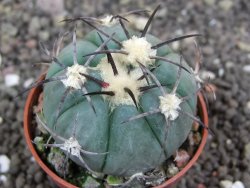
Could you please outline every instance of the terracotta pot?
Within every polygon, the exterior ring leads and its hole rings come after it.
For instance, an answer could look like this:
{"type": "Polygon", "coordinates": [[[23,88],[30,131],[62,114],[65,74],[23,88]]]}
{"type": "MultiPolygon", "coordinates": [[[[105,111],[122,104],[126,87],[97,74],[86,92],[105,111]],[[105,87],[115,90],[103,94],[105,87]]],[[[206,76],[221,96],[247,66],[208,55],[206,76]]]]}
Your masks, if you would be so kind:
{"type": "MultiPolygon", "coordinates": [[[[37,104],[38,98],[42,90],[42,87],[38,87],[31,90],[26,101],[24,113],[24,133],[27,144],[32,154],[36,161],[40,166],[55,183],[61,188],[77,188],[77,187],[67,182],[52,171],[42,160],[38,154],[32,142],[31,142],[34,138],[34,132],[35,126],[32,125],[33,113],[33,106],[37,104]]],[[[200,144],[196,152],[193,157],[183,169],[177,174],[162,184],[154,188],[169,188],[178,182],[189,169],[194,165],[201,153],[205,145],[208,134],[208,131],[204,129],[202,133],[202,139],[200,144]]],[[[203,123],[207,126],[208,126],[208,115],[206,105],[203,97],[200,93],[198,96],[198,109],[199,115],[203,123]]],[[[40,80],[44,79],[44,76],[41,76],[40,80]]]]}

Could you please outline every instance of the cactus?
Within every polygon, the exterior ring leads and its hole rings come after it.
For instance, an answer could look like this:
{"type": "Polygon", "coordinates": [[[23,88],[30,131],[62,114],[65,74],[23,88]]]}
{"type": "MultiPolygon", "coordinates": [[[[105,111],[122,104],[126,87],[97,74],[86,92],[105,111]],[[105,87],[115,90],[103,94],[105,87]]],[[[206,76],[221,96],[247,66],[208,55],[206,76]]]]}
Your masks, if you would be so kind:
{"type": "Polygon", "coordinates": [[[167,159],[173,155],[186,139],[191,129],[194,120],[204,126],[200,120],[196,117],[197,93],[201,88],[198,83],[202,81],[198,78],[199,60],[194,71],[179,54],[173,52],[167,44],[190,37],[200,36],[199,34],[187,35],[165,41],[161,41],[156,37],[147,33],[149,27],[159,7],[159,5],[151,15],[144,29],[141,33],[126,28],[126,14],[140,13],[145,11],[133,11],[123,15],[109,16],[100,19],[88,17],[67,19],[63,21],[72,22],[81,21],[95,29],[86,35],[83,40],[76,40],[76,26],[72,32],[73,42],[59,52],[59,47],[52,56],[44,46],[45,53],[51,56],[52,63],[46,75],[46,79],[31,86],[35,87],[44,84],[44,99],[43,103],[44,125],[57,144],[46,144],[46,146],[58,147],[63,150],[66,156],[92,173],[100,173],[117,176],[128,177],[146,172],[162,165],[167,159]]]}

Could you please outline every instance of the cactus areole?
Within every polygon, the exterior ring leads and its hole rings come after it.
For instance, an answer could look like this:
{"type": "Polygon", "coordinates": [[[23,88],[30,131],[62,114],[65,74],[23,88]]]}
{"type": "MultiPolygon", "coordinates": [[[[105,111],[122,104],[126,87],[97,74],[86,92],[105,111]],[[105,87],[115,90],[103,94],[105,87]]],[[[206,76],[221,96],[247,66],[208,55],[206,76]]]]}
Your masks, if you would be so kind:
{"type": "Polygon", "coordinates": [[[153,47],[162,42],[156,37],[149,34],[142,35],[132,30],[128,30],[130,37],[127,36],[120,24],[114,24],[98,26],[106,35],[95,30],[91,31],[81,40],[76,40],[61,50],[57,58],[64,66],[53,63],[46,74],[47,79],[60,76],[65,76],[62,80],[50,82],[44,85],[44,92],[43,113],[47,125],[53,132],[52,136],[58,144],[63,144],[54,134],[69,140],[61,147],[64,152],[69,153],[69,157],[76,163],[94,172],[118,176],[129,177],[137,173],[143,173],[161,166],[182,144],[186,139],[191,129],[194,120],[185,114],[196,115],[197,94],[195,94],[197,87],[195,76],[190,68],[184,60],[180,61],[180,55],[173,52],[167,45],[163,45],[158,48],[153,47]],[[98,55],[92,55],[93,59],[86,64],[92,53],[97,51],[100,46],[113,34],[113,37],[106,45],[98,55]],[[186,100],[181,100],[185,96],[191,96],[186,100]],[[162,57],[169,60],[159,59],[153,57],[162,57]],[[71,135],[75,126],[74,138],[71,135]],[[181,68],[182,70],[178,79],[178,73],[181,68]],[[80,152],[81,149],[89,152],[80,152]]]}

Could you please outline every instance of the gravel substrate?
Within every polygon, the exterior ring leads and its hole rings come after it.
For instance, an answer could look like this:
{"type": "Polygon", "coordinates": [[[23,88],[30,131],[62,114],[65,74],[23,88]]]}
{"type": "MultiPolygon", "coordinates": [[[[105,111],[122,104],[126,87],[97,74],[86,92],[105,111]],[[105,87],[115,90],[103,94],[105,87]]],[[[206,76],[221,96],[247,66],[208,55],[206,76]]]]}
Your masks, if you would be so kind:
{"type": "MultiPolygon", "coordinates": [[[[0,172],[0,187],[7,188],[49,188],[54,186],[44,173],[33,160],[23,138],[22,117],[26,95],[15,99],[16,94],[24,89],[27,85],[38,77],[40,73],[44,71],[46,67],[31,67],[36,63],[47,60],[38,48],[38,41],[45,42],[48,47],[53,47],[53,42],[58,36],[60,32],[68,31],[70,26],[58,22],[66,15],[69,17],[78,15],[97,16],[107,12],[118,13],[141,8],[151,10],[161,2],[162,8],[157,15],[151,28],[152,33],[163,39],[196,32],[205,35],[197,40],[203,51],[203,66],[201,72],[203,76],[210,75],[211,82],[216,90],[217,101],[210,100],[210,127],[215,132],[215,136],[210,136],[207,143],[206,148],[199,160],[177,186],[181,188],[214,188],[219,187],[228,188],[224,185],[239,181],[243,183],[246,188],[250,186],[250,73],[250,23],[249,19],[250,7],[249,0],[190,0],[146,1],[140,0],[134,1],[130,0],[110,1],[106,0],[66,1],[63,5],[61,0],[53,0],[54,4],[59,3],[53,9],[45,4],[46,0],[38,0],[38,5],[35,1],[1,0],[0,5],[1,36],[0,41],[0,65],[2,60],[0,80],[0,156],[7,156],[10,160],[10,169],[6,172],[0,172]]],[[[181,48],[184,57],[191,63],[194,57],[194,46],[192,40],[186,40],[180,43],[175,43],[172,47],[177,50],[181,48]]],[[[78,24],[78,37],[82,36],[91,29],[82,24],[78,24]]]]}

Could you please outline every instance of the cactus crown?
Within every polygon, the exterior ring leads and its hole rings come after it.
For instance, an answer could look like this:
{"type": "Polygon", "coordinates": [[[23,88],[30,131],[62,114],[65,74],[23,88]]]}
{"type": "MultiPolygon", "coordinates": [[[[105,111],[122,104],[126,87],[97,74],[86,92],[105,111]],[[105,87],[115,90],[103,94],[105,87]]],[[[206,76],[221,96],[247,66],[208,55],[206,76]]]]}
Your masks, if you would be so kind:
{"type": "Polygon", "coordinates": [[[141,10],[132,11],[123,15],[109,15],[100,19],[88,17],[82,17],[63,20],[69,22],[82,21],[95,29],[87,35],[84,40],[76,40],[76,31],[73,32],[73,42],[59,53],[59,46],[56,54],[50,54],[46,48],[42,46],[46,54],[50,56],[53,63],[49,69],[45,80],[34,84],[30,88],[47,83],[44,88],[43,116],[44,116],[43,126],[55,140],[55,144],[47,144],[47,146],[58,147],[64,151],[74,162],[84,167],[92,173],[101,173],[126,177],[133,177],[158,167],[175,152],[186,139],[191,128],[193,121],[197,121],[204,126],[196,116],[196,93],[201,90],[197,83],[198,73],[200,61],[196,60],[196,67],[194,71],[190,68],[180,55],[176,54],[168,47],[169,43],[191,37],[199,36],[199,34],[187,35],[168,40],[162,42],[154,36],[147,34],[148,29],[159,7],[158,5],[151,15],[141,34],[126,28],[124,23],[126,15],[145,12],[141,10]],[[72,135],[72,123],[75,118],[75,114],[79,115],[77,123],[78,130],[72,135]]]}

